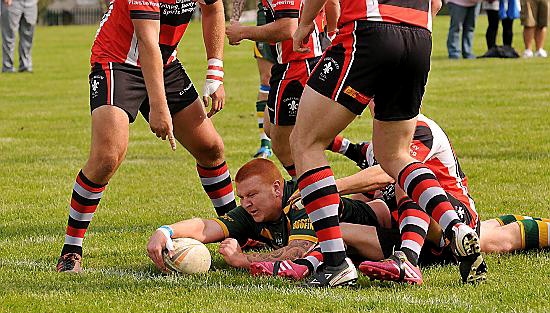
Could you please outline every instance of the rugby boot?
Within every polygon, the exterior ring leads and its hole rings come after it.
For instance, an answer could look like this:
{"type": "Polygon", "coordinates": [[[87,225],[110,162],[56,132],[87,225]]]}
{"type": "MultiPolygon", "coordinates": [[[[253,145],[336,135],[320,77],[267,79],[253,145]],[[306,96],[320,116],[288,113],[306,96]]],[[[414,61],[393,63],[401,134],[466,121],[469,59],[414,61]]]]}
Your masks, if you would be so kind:
{"type": "Polygon", "coordinates": [[[324,263],[318,266],[317,270],[305,281],[305,285],[309,287],[327,287],[350,286],[355,284],[358,278],[357,271],[351,260],[349,258],[345,258],[345,260],[340,264],[336,266],[329,266],[324,263]]]}
{"type": "Polygon", "coordinates": [[[66,253],[58,259],[58,264],[57,262],[56,270],[57,272],[76,273],[80,273],[82,270],[81,265],[81,261],[82,257],[79,254],[75,253],[66,253]]]}
{"type": "Polygon", "coordinates": [[[307,266],[294,263],[293,261],[283,260],[285,261],[265,262],[254,262],[250,264],[250,273],[254,276],[276,276],[290,278],[297,280],[299,280],[305,277],[309,274],[309,270],[307,266]]]}
{"type": "Polygon", "coordinates": [[[389,258],[378,262],[372,261],[364,261],[359,266],[359,270],[364,274],[373,280],[376,279],[384,281],[388,281],[405,282],[412,285],[415,284],[420,286],[423,282],[422,274],[418,266],[415,266],[409,262],[405,254],[401,251],[396,251],[389,258]]]}
{"type": "Polygon", "coordinates": [[[261,146],[258,150],[254,155],[253,157],[256,158],[262,158],[266,159],[272,156],[272,150],[270,147],[266,146],[261,146]]]}
{"type": "Polygon", "coordinates": [[[452,228],[451,249],[459,262],[459,269],[462,280],[465,283],[475,283],[485,280],[488,269],[481,253],[479,238],[476,232],[471,228],[464,224],[460,223],[453,226],[452,228]]]}

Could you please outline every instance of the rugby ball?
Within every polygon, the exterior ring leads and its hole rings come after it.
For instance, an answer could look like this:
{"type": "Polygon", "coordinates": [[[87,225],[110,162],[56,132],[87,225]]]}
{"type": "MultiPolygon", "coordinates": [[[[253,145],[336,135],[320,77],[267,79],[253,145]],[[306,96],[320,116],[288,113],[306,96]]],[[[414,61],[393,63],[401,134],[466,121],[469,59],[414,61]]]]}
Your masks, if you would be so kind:
{"type": "Polygon", "coordinates": [[[209,270],[211,263],[211,256],[209,251],[205,245],[199,241],[191,238],[177,238],[173,240],[173,256],[169,257],[167,249],[163,253],[163,257],[165,265],[170,271],[179,273],[190,274],[207,272],[209,270]]]}

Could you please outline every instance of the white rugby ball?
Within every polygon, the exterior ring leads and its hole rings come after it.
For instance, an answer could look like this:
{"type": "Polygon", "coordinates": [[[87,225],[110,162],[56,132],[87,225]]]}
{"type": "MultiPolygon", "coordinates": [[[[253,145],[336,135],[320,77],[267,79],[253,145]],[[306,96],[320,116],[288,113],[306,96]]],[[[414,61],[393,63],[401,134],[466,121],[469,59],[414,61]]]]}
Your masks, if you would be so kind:
{"type": "Polygon", "coordinates": [[[166,249],[163,253],[163,258],[166,266],[170,271],[187,274],[201,273],[206,272],[209,270],[211,263],[211,256],[209,251],[205,245],[199,241],[191,238],[177,238],[173,240],[173,248],[174,246],[173,256],[170,258],[166,249]]]}

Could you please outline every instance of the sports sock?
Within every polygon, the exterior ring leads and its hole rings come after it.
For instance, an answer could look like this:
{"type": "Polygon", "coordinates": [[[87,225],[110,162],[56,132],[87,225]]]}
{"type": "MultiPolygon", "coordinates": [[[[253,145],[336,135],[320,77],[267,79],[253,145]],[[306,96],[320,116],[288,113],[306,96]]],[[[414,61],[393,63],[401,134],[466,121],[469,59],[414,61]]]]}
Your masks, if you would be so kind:
{"type": "Polygon", "coordinates": [[[515,222],[528,219],[550,223],[550,219],[546,218],[533,217],[529,216],[515,215],[510,214],[506,215],[502,215],[495,219],[502,225],[506,225],[515,222]]]}
{"type": "Polygon", "coordinates": [[[309,270],[309,273],[314,273],[321,262],[323,262],[323,256],[320,248],[319,245],[315,245],[317,246],[303,258],[297,259],[293,261],[294,263],[307,266],[309,270]]]}
{"type": "Polygon", "coordinates": [[[82,244],[84,236],[100,201],[106,186],[106,184],[102,185],[91,182],[83,173],[82,170],[78,174],[73,188],[69,212],[68,225],[66,231],[65,241],[62,249],[61,256],[67,253],[76,253],[82,256],[82,244]]]}
{"type": "Polygon", "coordinates": [[[331,142],[326,149],[331,151],[337,153],[341,154],[345,156],[349,159],[355,162],[362,169],[367,167],[366,158],[366,153],[369,143],[367,142],[357,143],[353,143],[347,139],[340,135],[337,135],[331,142]]]}
{"type": "Polygon", "coordinates": [[[197,165],[197,169],[202,185],[212,202],[218,216],[222,216],[232,209],[236,207],[236,203],[229,171],[226,163],[224,160],[220,165],[213,167],[204,167],[198,164],[197,165]]]}
{"type": "Polygon", "coordinates": [[[532,219],[523,219],[516,222],[519,226],[522,240],[522,249],[528,250],[529,249],[533,249],[549,247],[550,245],[549,230],[550,232],[550,222],[546,222],[538,220],[532,219]]]}
{"type": "Polygon", "coordinates": [[[295,166],[296,165],[292,164],[288,166],[283,166],[287,172],[291,177],[293,181],[296,181],[296,171],[295,166]]]}
{"type": "Polygon", "coordinates": [[[462,222],[447,197],[445,192],[440,185],[436,177],[430,169],[420,162],[414,162],[407,165],[398,175],[398,181],[399,185],[407,194],[415,202],[437,222],[441,226],[444,231],[446,238],[451,238],[452,231],[452,227],[462,222]]]}
{"type": "Polygon", "coordinates": [[[271,141],[267,136],[264,131],[264,111],[267,104],[267,100],[261,100],[256,102],[256,111],[258,126],[260,133],[260,145],[263,147],[267,147],[271,148],[271,141]]]}
{"type": "Polygon", "coordinates": [[[332,141],[326,149],[336,153],[344,154],[347,152],[348,148],[351,143],[349,140],[340,135],[337,135],[332,141]]]}
{"type": "Polygon", "coordinates": [[[405,197],[400,200],[398,205],[399,219],[399,227],[401,235],[401,245],[400,250],[405,253],[409,261],[415,266],[417,266],[420,253],[426,237],[429,225],[430,219],[426,212],[423,211],[416,202],[412,201],[409,197],[405,197]]]}
{"type": "Polygon", "coordinates": [[[331,168],[328,165],[323,167],[315,168],[304,173],[298,180],[298,185],[301,193],[303,206],[304,205],[315,230],[325,263],[329,266],[336,266],[342,263],[346,257],[345,248],[341,233],[338,215],[340,200],[331,168]]]}

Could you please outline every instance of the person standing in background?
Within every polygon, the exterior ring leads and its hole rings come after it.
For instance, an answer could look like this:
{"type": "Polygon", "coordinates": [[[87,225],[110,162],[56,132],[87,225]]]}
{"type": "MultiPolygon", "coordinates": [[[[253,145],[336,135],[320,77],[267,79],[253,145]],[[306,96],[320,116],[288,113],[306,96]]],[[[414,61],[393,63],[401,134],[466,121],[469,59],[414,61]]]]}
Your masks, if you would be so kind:
{"type": "Polygon", "coordinates": [[[1,0],[2,45],[3,57],[2,72],[15,72],[13,59],[14,55],[16,36],[17,30],[19,34],[19,72],[32,72],[32,62],[31,51],[35,26],[36,26],[38,11],[38,0],[1,0]]]}
{"type": "Polygon", "coordinates": [[[451,59],[457,59],[461,56],[466,59],[473,59],[475,56],[472,51],[474,32],[476,19],[479,13],[480,7],[478,0],[448,0],[447,4],[451,18],[447,41],[448,57],[451,59]],[[462,30],[462,43],[460,46],[460,32],[462,30]]]}
{"type": "Polygon", "coordinates": [[[482,2],[482,7],[486,12],[488,21],[488,25],[486,33],[486,40],[488,51],[481,57],[498,57],[517,58],[519,56],[512,46],[513,38],[513,21],[520,17],[520,5],[519,0],[504,0],[500,1],[496,0],[486,0],[482,2]],[[502,21],[502,36],[503,44],[502,48],[497,47],[496,40],[499,25],[499,21],[502,21]]]}
{"type": "Polygon", "coordinates": [[[549,9],[550,0],[521,0],[521,21],[524,28],[523,34],[525,49],[523,56],[525,58],[530,58],[534,56],[546,58],[548,53],[543,49],[545,40],[548,21],[549,9]],[[533,40],[535,41],[536,50],[535,52],[531,49],[533,40]]]}

